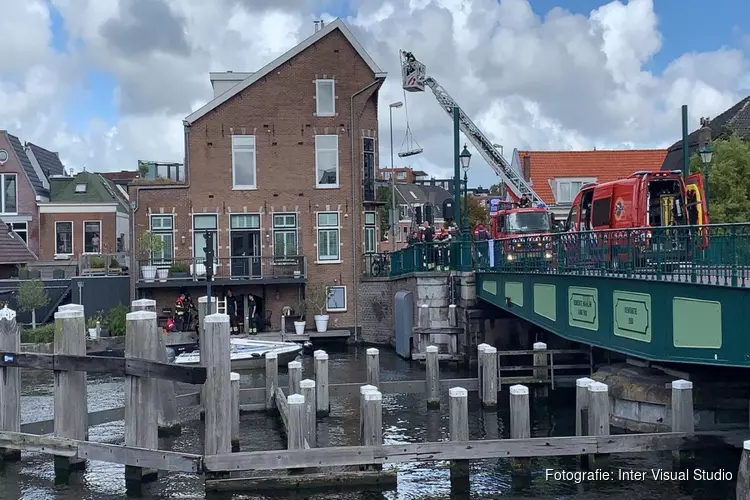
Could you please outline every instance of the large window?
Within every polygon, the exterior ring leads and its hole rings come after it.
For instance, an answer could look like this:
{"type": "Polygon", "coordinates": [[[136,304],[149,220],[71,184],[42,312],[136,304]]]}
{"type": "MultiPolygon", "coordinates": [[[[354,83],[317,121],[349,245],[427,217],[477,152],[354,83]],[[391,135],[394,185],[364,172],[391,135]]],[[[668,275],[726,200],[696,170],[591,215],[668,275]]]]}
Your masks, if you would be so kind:
{"type": "Polygon", "coordinates": [[[375,159],[375,140],[372,138],[363,138],[363,175],[364,201],[375,201],[374,171],[375,159]]]}
{"type": "Polygon", "coordinates": [[[377,251],[376,238],[377,231],[376,230],[376,212],[365,212],[364,245],[364,253],[374,253],[377,251]]]}
{"type": "Polygon", "coordinates": [[[596,179],[556,179],[557,187],[557,195],[556,200],[558,204],[572,203],[578,193],[585,184],[596,181],[596,179]]]}
{"type": "Polygon", "coordinates": [[[16,174],[0,174],[0,213],[11,214],[16,214],[18,209],[17,202],[17,195],[16,174]]]}
{"type": "Polygon", "coordinates": [[[174,254],[174,216],[170,215],[152,215],[150,220],[151,226],[151,234],[162,241],[162,247],[160,251],[154,251],[151,257],[154,265],[167,264],[171,264],[174,254]]]}
{"type": "Polygon", "coordinates": [[[15,222],[11,223],[6,223],[8,227],[14,231],[24,242],[28,244],[28,227],[27,222],[15,222]]]}
{"type": "Polygon", "coordinates": [[[327,288],[329,293],[327,298],[326,309],[327,312],[345,312],[347,309],[347,290],[345,286],[331,286],[327,288]]]}
{"type": "Polygon", "coordinates": [[[257,187],[256,142],[255,136],[249,135],[236,135],[232,137],[232,157],[233,179],[233,187],[237,189],[254,189],[257,187]]]}
{"type": "Polygon", "coordinates": [[[297,224],[297,215],[293,213],[287,213],[283,214],[273,214],[274,257],[290,257],[298,255],[297,224]]]}
{"type": "Polygon", "coordinates": [[[55,222],[55,253],[65,255],[73,255],[73,222],[55,222]]]}
{"type": "Polygon", "coordinates": [[[84,221],[84,253],[101,253],[101,222],[97,221],[84,221]]]}
{"type": "Polygon", "coordinates": [[[321,212],[317,214],[317,239],[318,261],[340,261],[340,241],[339,212],[321,212]]]}
{"type": "Polygon", "coordinates": [[[338,152],[338,135],[315,135],[316,187],[320,187],[329,188],[338,187],[339,181],[338,177],[339,173],[338,152]]]}
{"type": "Polygon", "coordinates": [[[325,79],[327,80],[316,80],[316,116],[335,116],[335,80],[325,79]]]}
{"type": "Polygon", "coordinates": [[[213,249],[215,258],[214,263],[218,257],[217,252],[217,225],[218,227],[217,215],[194,215],[193,222],[193,254],[198,263],[202,263],[205,258],[205,253],[204,248],[206,247],[205,232],[213,233],[213,249]]]}

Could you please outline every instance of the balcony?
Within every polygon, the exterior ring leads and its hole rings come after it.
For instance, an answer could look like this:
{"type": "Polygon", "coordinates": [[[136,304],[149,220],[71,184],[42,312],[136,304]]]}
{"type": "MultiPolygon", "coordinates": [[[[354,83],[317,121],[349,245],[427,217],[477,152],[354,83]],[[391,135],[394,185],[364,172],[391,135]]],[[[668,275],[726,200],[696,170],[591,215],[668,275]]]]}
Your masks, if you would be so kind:
{"type": "MultiPolygon", "coordinates": [[[[306,278],[306,261],[304,256],[272,257],[242,256],[219,258],[214,265],[213,283],[226,285],[250,283],[265,284],[305,283],[306,278]]],[[[138,261],[137,286],[145,288],[153,287],[184,286],[206,283],[206,266],[203,258],[187,258],[189,259],[153,260],[146,259],[138,261]]]]}

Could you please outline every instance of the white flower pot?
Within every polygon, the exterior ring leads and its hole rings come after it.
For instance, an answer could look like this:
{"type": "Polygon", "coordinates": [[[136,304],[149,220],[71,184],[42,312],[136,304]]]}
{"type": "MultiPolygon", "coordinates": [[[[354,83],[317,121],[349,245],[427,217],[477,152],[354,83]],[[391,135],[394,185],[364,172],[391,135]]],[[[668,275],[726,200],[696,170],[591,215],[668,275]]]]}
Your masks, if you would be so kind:
{"type": "Polygon", "coordinates": [[[328,315],[315,315],[314,318],[316,326],[317,332],[326,332],[328,323],[329,317],[328,315]]]}
{"type": "Polygon", "coordinates": [[[166,282],[168,277],[169,272],[169,268],[158,268],[157,272],[158,278],[160,282],[166,282]]]}
{"type": "Polygon", "coordinates": [[[148,265],[146,266],[142,266],[141,270],[142,270],[143,277],[146,282],[153,282],[155,279],[157,271],[157,266],[148,265]]]}
{"type": "Polygon", "coordinates": [[[296,335],[303,335],[306,323],[303,321],[296,321],[294,323],[296,335]]]}
{"type": "Polygon", "coordinates": [[[98,332],[97,328],[88,328],[89,336],[91,339],[95,339],[98,338],[98,332]]]}

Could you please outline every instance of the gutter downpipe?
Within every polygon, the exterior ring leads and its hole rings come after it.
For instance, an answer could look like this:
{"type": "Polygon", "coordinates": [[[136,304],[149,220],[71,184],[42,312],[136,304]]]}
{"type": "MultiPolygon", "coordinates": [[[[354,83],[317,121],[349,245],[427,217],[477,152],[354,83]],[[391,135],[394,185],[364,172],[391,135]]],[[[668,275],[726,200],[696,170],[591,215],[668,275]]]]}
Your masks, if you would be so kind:
{"type": "MultiPolygon", "coordinates": [[[[374,86],[383,82],[384,78],[376,78],[376,80],[353,94],[350,99],[350,133],[351,145],[350,149],[351,175],[350,174],[352,194],[356,200],[356,194],[355,171],[355,142],[356,130],[354,126],[354,98],[374,86]]],[[[355,214],[352,215],[352,265],[353,279],[355,287],[354,294],[354,333],[355,337],[354,342],[358,343],[358,335],[357,331],[358,323],[358,289],[359,281],[357,277],[357,226],[355,214]]],[[[353,206],[353,209],[359,211],[361,207],[353,206]]]]}
{"type": "Polygon", "coordinates": [[[135,192],[135,199],[131,204],[131,261],[131,269],[135,271],[136,275],[134,276],[132,288],[132,299],[135,300],[136,296],[136,285],[141,268],[136,269],[135,263],[137,262],[136,255],[136,231],[135,214],[139,207],[139,196],[141,190],[148,190],[165,189],[172,190],[189,189],[191,184],[189,169],[189,133],[191,125],[187,120],[183,120],[184,132],[184,160],[185,184],[175,185],[149,186],[140,186],[136,185],[135,192]]]}

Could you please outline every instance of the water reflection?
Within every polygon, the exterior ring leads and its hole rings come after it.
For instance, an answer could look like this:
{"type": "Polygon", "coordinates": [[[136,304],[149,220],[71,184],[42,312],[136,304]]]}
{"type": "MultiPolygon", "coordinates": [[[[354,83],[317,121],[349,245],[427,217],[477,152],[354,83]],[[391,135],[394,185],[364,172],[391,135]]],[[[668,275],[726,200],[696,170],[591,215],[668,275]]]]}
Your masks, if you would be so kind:
{"type": "MultiPolygon", "coordinates": [[[[575,457],[550,457],[531,460],[531,472],[526,475],[513,475],[509,459],[478,460],[471,463],[471,498],[541,498],[598,500],[602,498],[621,499],[719,500],[733,497],[734,484],[725,482],[700,482],[662,483],[649,479],[639,482],[616,481],[579,484],[546,480],[545,469],[576,470],[575,457]]],[[[123,498],[125,489],[124,466],[90,461],[85,472],[74,477],[70,485],[55,486],[51,456],[26,453],[21,463],[6,464],[0,471],[0,498],[31,500],[111,500],[123,498]]],[[[427,410],[424,399],[418,395],[390,394],[383,397],[384,443],[414,443],[448,439],[448,401],[445,393],[439,410],[427,410]]],[[[401,464],[397,466],[399,483],[397,491],[378,492],[366,491],[301,495],[294,493],[280,496],[286,498],[361,500],[451,499],[448,463],[442,462],[401,464]]],[[[561,436],[574,434],[573,390],[556,389],[546,397],[534,395],[531,410],[532,436],[561,436]]],[[[358,444],[358,398],[331,399],[331,416],[319,423],[318,442],[329,446],[358,444]]],[[[22,421],[26,422],[53,418],[52,373],[23,370],[22,375],[23,390],[22,421]]],[[[472,439],[508,438],[508,392],[505,386],[499,396],[497,411],[483,410],[474,392],[469,396],[470,434],[472,439]]],[[[285,448],[278,421],[260,412],[241,415],[241,451],[285,448]]],[[[173,473],[164,475],[156,484],[148,486],[146,499],[204,499],[202,478],[193,475],[173,473]]],[[[124,404],[123,379],[90,374],[88,389],[89,412],[124,404]]],[[[348,352],[330,353],[331,383],[360,382],[366,379],[365,349],[352,349],[348,352]]],[[[181,437],[159,440],[162,449],[200,453],[203,445],[203,424],[199,421],[197,408],[182,408],[180,413],[184,423],[181,437]]],[[[424,370],[418,363],[410,364],[389,351],[381,350],[381,380],[424,378],[424,370]]],[[[611,456],[612,468],[644,470],[661,467],[671,471],[671,453],[652,454],[611,456]]],[[[723,468],[734,473],[739,462],[739,451],[698,452],[695,465],[712,471],[723,468]]],[[[91,441],[118,443],[124,442],[123,422],[115,422],[90,428],[91,441]]],[[[264,385],[262,373],[242,373],[240,382],[243,387],[264,385]]],[[[454,367],[441,367],[442,378],[466,376],[454,367]]],[[[312,357],[303,359],[303,378],[313,378],[312,357]]],[[[252,494],[224,496],[233,500],[279,498],[252,494]]],[[[280,383],[286,386],[288,380],[285,368],[280,366],[280,383]]],[[[178,385],[179,393],[196,391],[194,386],[178,385]]]]}

